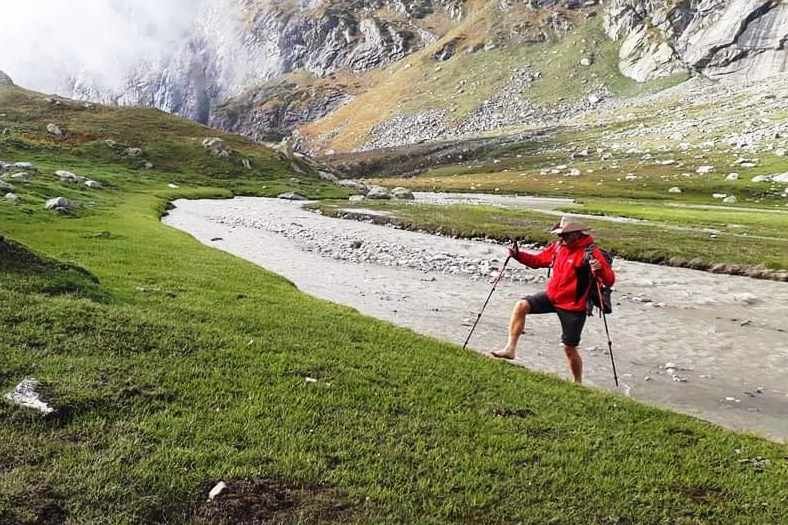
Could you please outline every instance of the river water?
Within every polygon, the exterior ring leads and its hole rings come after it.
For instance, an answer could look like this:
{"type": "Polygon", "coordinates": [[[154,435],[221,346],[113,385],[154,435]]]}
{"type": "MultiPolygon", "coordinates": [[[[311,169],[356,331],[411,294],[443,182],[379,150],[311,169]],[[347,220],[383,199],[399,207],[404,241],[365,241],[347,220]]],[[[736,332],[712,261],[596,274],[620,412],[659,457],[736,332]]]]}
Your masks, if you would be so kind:
{"type": "MultiPolygon", "coordinates": [[[[618,391],[639,400],[696,416],[733,429],[750,431],[782,442],[788,438],[788,342],[788,283],[769,281],[617,260],[616,312],[609,319],[617,367],[622,384],[618,391]]],[[[303,209],[303,204],[266,198],[237,198],[230,200],[178,200],[164,223],[193,235],[198,241],[241,257],[292,280],[304,293],[356,308],[361,312],[461,346],[506,254],[504,248],[493,243],[455,239],[362,222],[330,218],[303,209]]],[[[518,298],[544,289],[545,270],[529,270],[516,264],[499,286],[470,344],[476,351],[485,352],[503,347],[511,307],[518,298]]],[[[560,344],[560,326],[555,315],[529,317],[516,364],[569,378],[560,344]]],[[[585,383],[594,387],[615,390],[602,320],[588,319],[581,350],[585,366],[585,383]]],[[[565,204],[547,202],[542,209],[565,204]]]]}

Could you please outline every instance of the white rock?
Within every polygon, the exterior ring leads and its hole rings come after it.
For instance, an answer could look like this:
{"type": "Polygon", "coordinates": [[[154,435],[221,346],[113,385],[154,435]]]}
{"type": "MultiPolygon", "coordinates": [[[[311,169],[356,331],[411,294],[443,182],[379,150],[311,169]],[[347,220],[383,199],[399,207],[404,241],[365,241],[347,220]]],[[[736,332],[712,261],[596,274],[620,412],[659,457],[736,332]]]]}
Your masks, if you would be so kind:
{"type": "Polygon", "coordinates": [[[213,487],[209,493],[208,498],[209,501],[213,501],[217,497],[225,490],[227,489],[227,485],[222,480],[213,487]]]}
{"type": "Polygon", "coordinates": [[[41,400],[40,394],[36,391],[40,384],[35,378],[27,378],[18,384],[13,392],[6,394],[5,398],[9,401],[20,406],[37,410],[45,415],[54,412],[54,409],[45,402],[41,400]]]}
{"type": "Polygon", "coordinates": [[[580,65],[584,66],[585,67],[591,66],[593,64],[593,60],[591,58],[585,57],[580,60],[580,65]]]}
{"type": "Polygon", "coordinates": [[[715,199],[724,199],[729,195],[722,193],[715,193],[711,196],[715,199]]]}
{"type": "Polygon", "coordinates": [[[143,154],[143,150],[141,148],[135,147],[130,147],[125,149],[125,154],[129,157],[135,158],[140,156],[143,154]]]}
{"type": "Polygon", "coordinates": [[[782,157],[786,155],[786,149],[784,148],[779,148],[774,151],[775,155],[782,157]]]}
{"type": "Polygon", "coordinates": [[[399,187],[392,189],[391,194],[393,198],[403,200],[415,200],[415,196],[409,189],[402,187],[399,187]]]}
{"type": "Polygon", "coordinates": [[[726,180],[729,181],[736,181],[739,179],[740,175],[737,173],[731,173],[727,175],[726,180]]]}
{"type": "Polygon", "coordinates": [[[59,138],[63,138],[63,132],[58,126],[53,123],[49,123],[46,128],[48,133],[55,136],[59,138]]]}
{"type": "Polygon", "coordinates": [[[580,176],[582,172],[578,169],[576,168],[572,168],[567,175],[575,177],[580,176]]]}
{"type": "Polygon", "coordinates": [[[14,194],[16,193],[8,192],[10,193],[5,194],[4,198],[8,201],[14,203],[18,201],[19,199],[18,195],[14,194]]]}
{"type": "Polygon", "coordinates": [[[23,172],[22,173],[18,173],[10,175],[8,178],[9,180],[17,182],[28,182],[32,181],[32,177],[29,173],[23,172]]]}
{"type": "Polygon", "coordinates": [[[672,187],[667,191],[670,193],[678,194],[682,193],[682,192],[681,188],[677,187],[672,187]]]}
{"type": "Polygon", "coordinates": [[[366,185],[358,181],[349,179],[345,179],[337,182],[337,185],[355,190],[362,194],[368,194],[369,189],[366,185]]]}
{"type": "Polygon", "coordinates": [[[385,200],[391,199],[392,196],[388,190],[382,187],[378,186],[372,186],[369,190],[366,196],[368,199],[385,200]]]}
{"type": "Polygon", "coordinates": [[[54,173],[62,182],[75,183],[79,183],[85,180],[85,177],[79,176],[71,172],[64,170],[59,170],[54,173]]]}
{"type": "Polygon", "coordinates": [[[304,201],[308,199],[304,196],[294,192],[287,192],[278,195],[279,200],[280,199],[295,201],[304,201]]]}
{"type": "Polygon", "coordinates": [[[103,186],[100,182],[92,180],[88,180],[84,182],[84,185],[92,189],[101,189],[104,187],[103,186]]]}
{"type": "Polygon", "coordinates": [[[737,199],[736,197],[731,195],[724,198],[722,202],[726,204],[733,204],[737,203],[737,199]]]}
{"type": "Polygon", "coordinates": [[[714,167],[713,166],[705,165],[706,166],[701,166],[697,168],[696,172],[699,174],[706,174],[710,173],[714,171],[714,167]]]}
{"type": "Polygon", "coordinates": [[[63,197],[58,197],[51,199],[47,200],[45,204],[45,208],[49,210],[63,211],[67,211],[73,208],[74,206],[72,202],[63,197]]]}
{"type": "Polygon", "coordinates": [[[168,186],[168,188],[175,189],[179,188],[179,186],[173,183],[169,183],[168,186]]]}

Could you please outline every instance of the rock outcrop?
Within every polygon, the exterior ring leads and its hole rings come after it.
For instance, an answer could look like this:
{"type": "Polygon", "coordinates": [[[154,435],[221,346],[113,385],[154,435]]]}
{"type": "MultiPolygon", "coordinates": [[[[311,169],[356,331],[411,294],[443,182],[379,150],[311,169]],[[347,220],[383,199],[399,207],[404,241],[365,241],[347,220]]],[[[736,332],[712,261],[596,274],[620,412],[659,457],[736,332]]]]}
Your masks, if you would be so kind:
{"type": "Polygon", "coordinates": [[[685,0],[678,2],[667,2],[663,0],[611,0],[605,15],[605,29],[609,37],[622,42],[620,53],[620,68],[623,74],[641,82],[682,72],[692,72],[715,78],[735,76],[748,80],[760,80],[788,70],[788,50],[785,45],[788,40],[788,3],[778,0],[732,0],[726,3],[715,0],[685,0]]]}
{"type": "Polygon", "coordinates": [[[14,84],[10,76],[7,75],[7,74],[0,70],[0,87],[14,87],[14,84]]]}

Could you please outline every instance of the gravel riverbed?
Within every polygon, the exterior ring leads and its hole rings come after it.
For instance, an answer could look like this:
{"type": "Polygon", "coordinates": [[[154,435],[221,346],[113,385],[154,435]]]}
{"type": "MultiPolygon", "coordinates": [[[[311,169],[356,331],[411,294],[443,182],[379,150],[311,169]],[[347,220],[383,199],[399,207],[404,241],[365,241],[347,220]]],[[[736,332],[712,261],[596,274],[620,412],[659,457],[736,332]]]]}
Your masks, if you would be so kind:
{"type": "MultiPolygon", "coordinates": [[[[618,391],[643,401],[697,416],[731,428],[755,432],[783,442],[788,436],[788,391],[785,380],[788,369],[788,341],[785,335],[788,312],[788,284],[617,260],[616,312],[609,320],[622,387],[618,391]]],[[[506,255],[504,247],[492,242],[460,240],[363,222],[328,218],[303,209],[304,204],[264,198],[238,198],[231,200],[177,201],[164,223],[189,233],[201,242],[252,261],[291,280],[305,293],[357,308],[360,312],[461,345],[506,255]]],[[[504,344],[510,308],[516,299],[543,289],[546,273],[515,264],[508,269],[470,345],[482,353],[498,348],[504,344]]],[[[556,316],[530,316],[516,364],[568,377],[560,344],[560,330],[556,316]]],[[[614,390],[602,322],[589,318],[582,345],[587,385],[614,390]]]]}

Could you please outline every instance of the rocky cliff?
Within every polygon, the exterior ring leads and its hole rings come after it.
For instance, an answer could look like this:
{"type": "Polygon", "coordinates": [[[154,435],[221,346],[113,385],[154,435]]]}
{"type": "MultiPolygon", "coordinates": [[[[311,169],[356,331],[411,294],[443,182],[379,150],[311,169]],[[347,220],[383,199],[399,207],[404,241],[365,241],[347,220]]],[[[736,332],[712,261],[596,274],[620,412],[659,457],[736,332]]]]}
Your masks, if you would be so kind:
{"type": "Polygon", "coordinates": [[[620,67],[624,74],[641,82],[683,71],[698,73],[712,78],[733,77],[750,80],[762,79],[788,70],[788,3],[780,0],[683,0],[679,1],[657,0],[612,0],[606,8],[605,27],[610,38],[621,42],[620,67]]]}
{"type": "MultiPolygon", "coordinates": [[[[431,95],[433,115],[453,116],[449,96],[474,90],[484,93],[485,85],[463,84],[463,69],[440,73],[442,63],[449,65],[459,56],[504,48],[512,50],[556,41],[587,25],[599,24],[615,47],[617,67],[623,75],[642,83],[677,75],[696,74],[716,78],[760,79],[788,70],[788,2],[777,0],[609,0],[604,2],[573,0],[497,0],[491,3],[466,0],[219,0],[207,3],[188,38],[162,57],[142,61],[116,87],[108,88],[78,74],[68,80],[65,95],[104,102],[153,106],[260,140],[278,140],[303,125],[324,118],[365,93],[382,90],[376,97],[368,97],[374,105],[394,92],[395,106],[407,108],[409,101],[431,95]],[[418,70],[419,85],[394,86],[385,80],[402,64],[418,70]]],[[[543,113],[537,106],[513,93],[502,101],[493,91],[468,102],[467,115],[491,114],[490,119],[440,123],[436,127],[468,132],[489,130],[517,119],[543,113]],[[523,111],[510,115],[509,100],[523,111]]],[[[565,76],[554,79],[558,90],[581,81],[585,84],[574,90],[586,106],[586,96],[598,101],[608,93],[607,81],[616,80],[597,71],[580,79],[567,67],[565,76]]],[[[513,51],[505,56],[492,54],[484,72],[488,78],[501,77],[501,89],[511,86],[511,71],[529,66],[526,52],[513,51]],[[524,57],[519,63],[506,62],[513,55],[524,57]]],[[[574,50],[563,50],[559,56],[583,68],[604,60],[602,42],[584,37],[574,50]]],[[[319,131],[325,136],[356,127],[351,116],[332,129],[319,131]]],[[[417,122],[422,117],[402,111],[389,117],[417,122]]],[[[421,126],[424,141],[442,136],[431,128],[421,126]]],[[[546,112],[557,117],[572,111],[563,102],[557,111],[550,109],[546,112]]],[[[382,121],[371,124],[394,134],[401,130],[382,121]]],[[[534,71],[534,75],[547,75],[557,67],[546,60],[542,71],[534,71]]],[[[371,136],[354,143],[386,144],[371,136]]],[[[379,112],[392,112],[384,102],[379,112]]]]}

